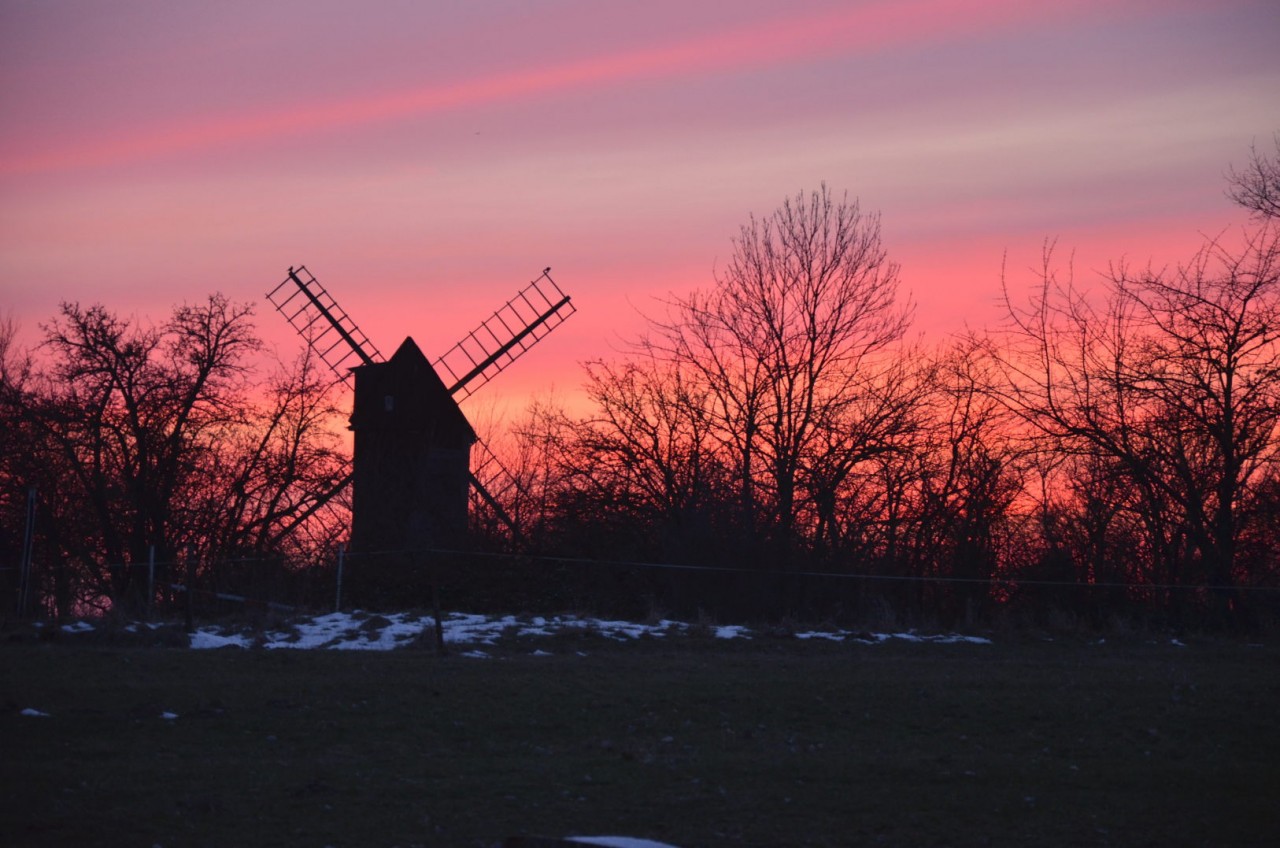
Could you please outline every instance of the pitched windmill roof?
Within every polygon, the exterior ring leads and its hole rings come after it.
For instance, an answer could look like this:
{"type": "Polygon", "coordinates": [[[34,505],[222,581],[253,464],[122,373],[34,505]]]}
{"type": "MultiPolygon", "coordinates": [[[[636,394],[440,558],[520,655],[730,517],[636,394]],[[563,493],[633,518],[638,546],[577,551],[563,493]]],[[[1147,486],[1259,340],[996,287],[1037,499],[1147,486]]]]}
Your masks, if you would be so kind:
{"type": "Polygon", "coordinates": [[[352,369],[355,380],[355,401],[350,421],[352,430],[371,429],[420,430],[438,442],[470,445],[478,439],[475,432],[432,365],[411,337],[407,337],[387,362],[362,365],[352,369]]]}

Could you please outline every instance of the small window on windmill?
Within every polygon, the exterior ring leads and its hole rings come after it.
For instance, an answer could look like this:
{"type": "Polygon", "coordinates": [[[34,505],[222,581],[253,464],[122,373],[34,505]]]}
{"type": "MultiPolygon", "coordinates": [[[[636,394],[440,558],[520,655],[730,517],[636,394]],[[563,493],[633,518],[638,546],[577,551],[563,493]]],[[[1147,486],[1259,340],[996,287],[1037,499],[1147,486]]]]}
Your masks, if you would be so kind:
{"type": "Polygon", "coordinates": [[[395,403],[395,399],[393,395],[384,395],[384,411],[389,413],[394,411],[395,403]]]}

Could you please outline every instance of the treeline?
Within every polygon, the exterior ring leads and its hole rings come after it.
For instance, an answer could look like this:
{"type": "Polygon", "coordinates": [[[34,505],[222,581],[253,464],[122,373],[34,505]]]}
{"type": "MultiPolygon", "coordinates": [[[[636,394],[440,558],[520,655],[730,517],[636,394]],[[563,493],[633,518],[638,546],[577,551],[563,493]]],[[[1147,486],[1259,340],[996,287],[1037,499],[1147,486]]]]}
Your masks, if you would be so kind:
{"type": "MultiPolygon", "coordinates": [[[[535,408],[519,428],[511,465],[521,471],[523,499],[509,506],[539,547],[591,557],[728,566],[797,574],[796,579],[714,581],[718,595],[701,599],[710,609],[739,586],[742,609],[834,615],[888,602],[897,615],[952,622],[1014,610],[1037,616],[1057,609],[1098,624],[1133,614],[1169,626],[1249,627],[1280,609],[1280,251],[1275,220],[1279,184],[1274,160],[1256,156],[1250,170],[1235,176],[1234,193],[1254,214],[1239,237],[1211,239],[1186,263],[1163,269],[1114,266],[1099,289],[1084,289],[1056,268],[1050,245],[1029,297],[1005,281],[1006,325],[927,348],[909,339],[910,306],[901,298],[898,271],[881,245],[879,219],[826,189],[789,199],[776,212],[742,227],[730,261],[708,290],[670,299],[629,356],[585,365],[592,414],[577,417],[553,408],[535,408]],[[865,576],[867,580],[822,580],[813,573],[865,576]]],[[[709,581],[673,573],[666,582],[709,581]]]]}
{"type": "MultiPolygon", "coordinates": [[[[517,528],[512,533],[481,505],[472,512],[475,545],[615,563],[607,567],[531,565],[461,570],[514,588],[483,593],[519,605],[519,593],[592,584],[623,608],[646,596],[657,606],[766,617],[891,615],[903,620],[952,624],[1014,613],[1035,617],[1061,612],[1101,625],[1123,615],[1171,626],[1252,627],[1280,610],[1280,279],[1278,157],[1258,155],[1232,178],[1232,194],[1251,214],[1239,234],[1208,240],[1194,257],[1166,269],[1114,266],[1098,287],[1081,287],[1057,265],[1050,245],[1028,295],[1019,280],[1004,280],[1005,325],[930,346],[911,337],[912,308],[881,239],[879,217],[823,187],[742,226],[731,258],[707,289],[670,297],[628,354],[584,364],[590,413],[537,404],[505,438],[491,440],[520,485],[489,481],[517,528]],[[622,568],[624,562],[698,566],[713,570],[622,568]]],[[[15,349],[12,326],[0,334],[0,550],[13,583],[23,557],[27,492],[38,491],[38,551],[60,567],[39,571],[38,604],[63,614],[91,603],[138,608],[145,566],[245,561],[233,568],[284,571],[331,561],[350,524],[334,377],[305,356],[264,378],[248,366],[261,354],[248,309],[216,295],[151,329],[69,303],[47,327],[38,356],[15,349]]],[[[460,597],[466,574],[449,578],[460,597]]]]}

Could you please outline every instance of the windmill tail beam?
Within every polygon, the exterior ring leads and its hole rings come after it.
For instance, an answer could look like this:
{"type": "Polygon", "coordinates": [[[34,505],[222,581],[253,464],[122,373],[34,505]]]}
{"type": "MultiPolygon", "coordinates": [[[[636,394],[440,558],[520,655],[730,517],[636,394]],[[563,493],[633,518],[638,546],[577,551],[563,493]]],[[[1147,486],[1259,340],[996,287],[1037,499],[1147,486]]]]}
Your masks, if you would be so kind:
{"type": "Polygon", "coordinates": [[[518,527],[515,521],[505,509],[479,480],[473,472],[469,472],[471,486],[476,492],[494,512],[499,519],[511,532],[513,538],[518,538],[519,534],[518,527]]]}
{"type": "Polygon", "coordinates": [[[355,472],[348,472],[344,477],[326,492],[316,498],[306,509],[294,516],[291,522],[277,531],[271,539],[269,544],[273,546],[290,535],[296,530],[308,519],[317,512],[352,482],[355,472]]]}

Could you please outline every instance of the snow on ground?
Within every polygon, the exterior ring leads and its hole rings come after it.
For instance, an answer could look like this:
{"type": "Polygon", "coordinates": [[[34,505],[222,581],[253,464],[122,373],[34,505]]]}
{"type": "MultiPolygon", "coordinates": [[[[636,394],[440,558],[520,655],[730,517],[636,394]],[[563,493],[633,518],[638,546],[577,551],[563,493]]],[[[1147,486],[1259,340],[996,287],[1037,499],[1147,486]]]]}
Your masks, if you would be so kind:
{"type": "MultiPolygon", "coordinates": [[[[390,650],[408,645],[421,638],[434,639],[435,621],[430,615],[410,613],[373,614],[358,612],[339,612],[298,620],[281,629],[257,634],[205,625],[189,637],[192,649],[212,649],[228,647],[278,649],[390,650]]],[[[484,649],[497,645],[503,638],[535,638],[578,632],[624,642],[646,637],[659,639],[687,634],[699,626],[665,619],[650,624],[576,616],[489,616],[454,612],[445,615],[441,623],[445,644],[470,648],[461,655],[484,659],[492,655],[484,649]]],[[[919,642],[991,644],[986,638],[953,634],[923,635],[913,632],[877,633],[834,629],[793,633],[800,640],[853,641],[876,644],[896,639],[919,642]]],[[[715,626],[709,631],[716,639],[755,639],[758,633],[742,625],[715,626]]],[[[532,653],[538,656],[552,655],[540,647],[532,653]]]]}
{"type": "MultiPolygon", "coordinates": [[[[702,625],[664,619],[649,624],[581,616],[497,616],[454,612],[444,615],[441,625],[445,644],[469,647],[460,655],[488,659],[492,648],[504,639],[549,637],[567,634],[587,634],[621,642],[704,633],[720,640],[750,640],[763,635],[774,637],[785,635],[800,640],[878,644],[895,640],[944,644],[991,644],[988,638],[955,634],[920,634],[914,631],[877,633],[839,629],[784,632],[773,630],[762,633],[742,625],[702,625]]],[[[269,632],[258,632],[242,626],[205,625],[189,636],[189,646],[194,649],[237,648],[363,650],[384,651],[404,647],[421,639],[434,640],[436,627],[433,617],[419,612],[380,614],[354,611],[300,618],[269,632]]],[[[90,633],[96,629],[93,623],[83,620],[61,625],[61,631],[71,634],[90,633]]],[[[123,629],[131,633],[167,627],[161,623],[131,623],[123,629]]],[[[536,656],[552,656],[551,652],[539,647],[531,653],[536,656]]]]}
{"type": "Polygon", "coordinates": [[[606,836],[596,836],[594,837],[568,837],[566,841],[602,848],[676,848],[675,846],[650,840],[630,837],[606,836]]]}

